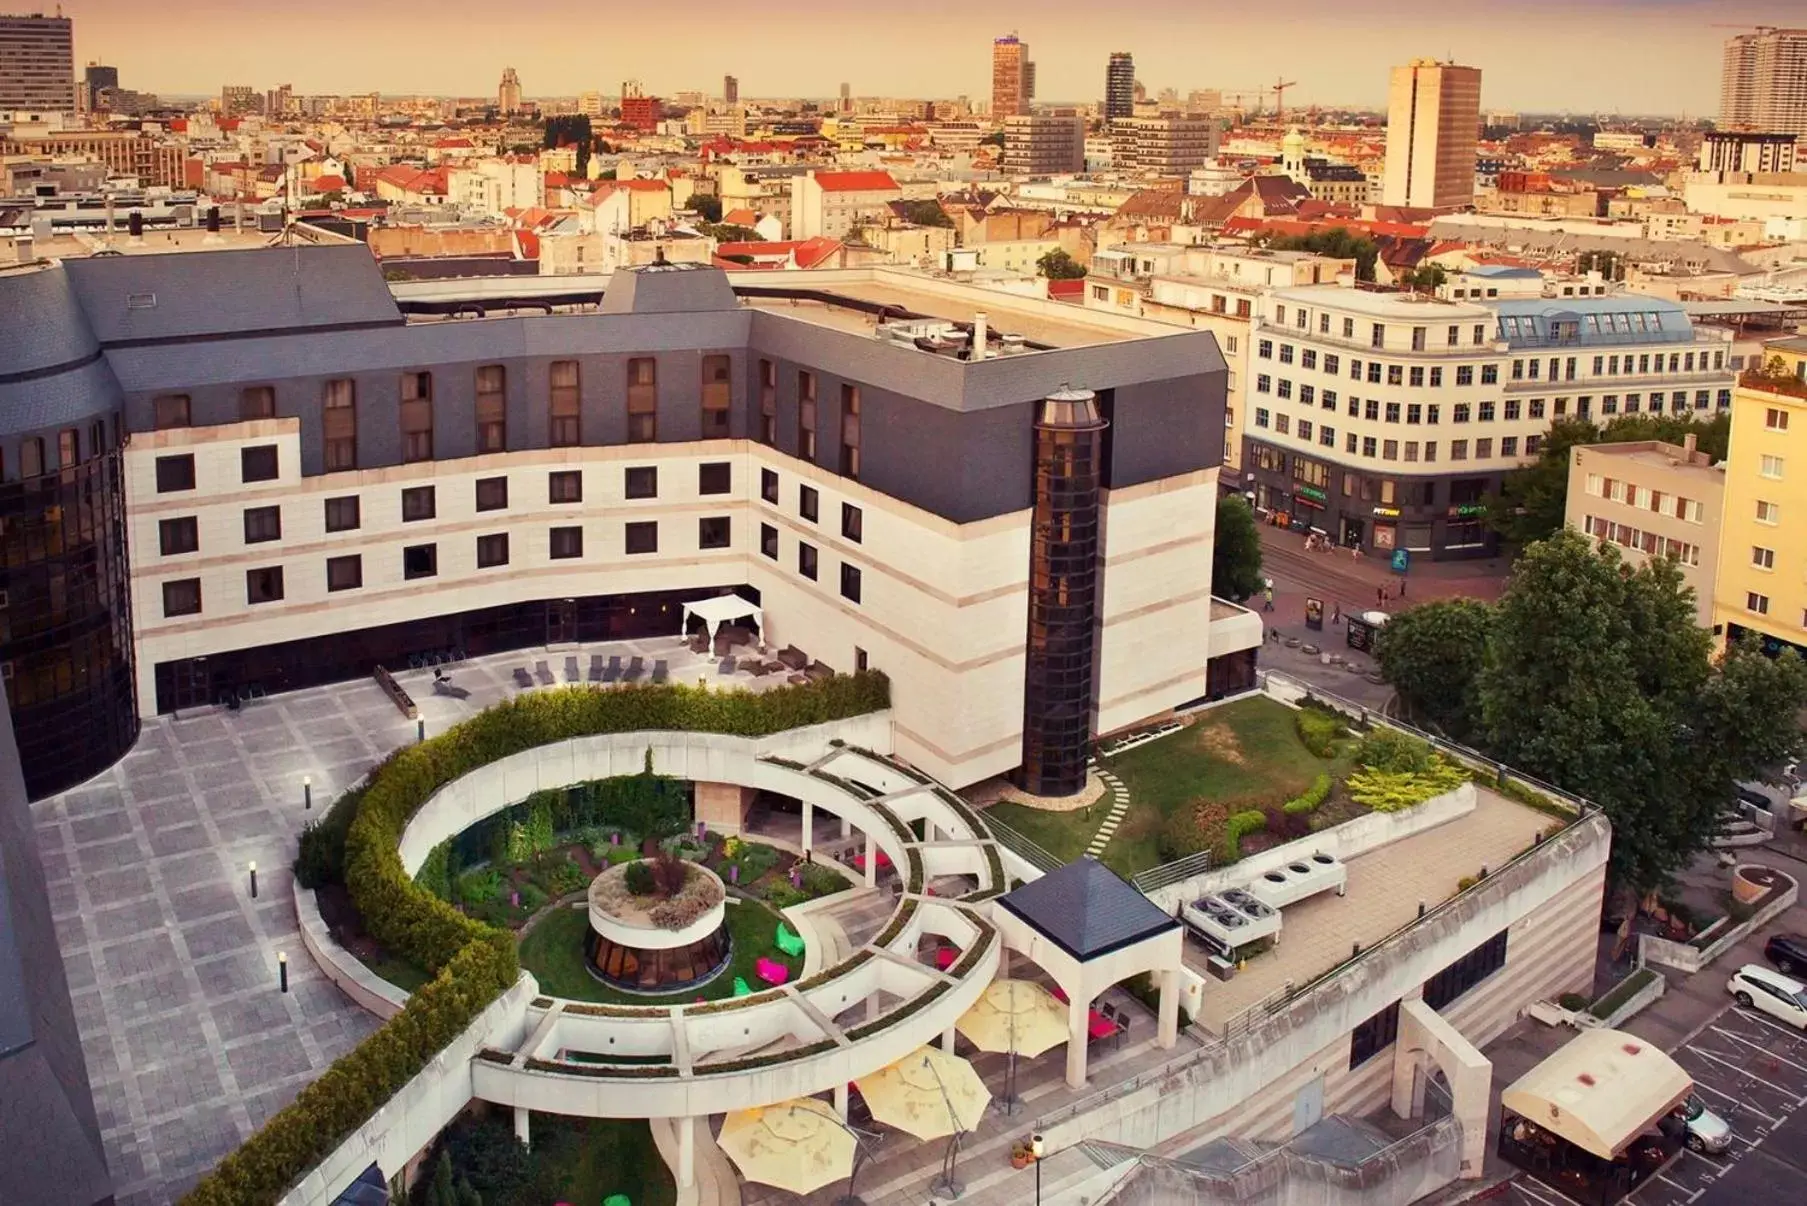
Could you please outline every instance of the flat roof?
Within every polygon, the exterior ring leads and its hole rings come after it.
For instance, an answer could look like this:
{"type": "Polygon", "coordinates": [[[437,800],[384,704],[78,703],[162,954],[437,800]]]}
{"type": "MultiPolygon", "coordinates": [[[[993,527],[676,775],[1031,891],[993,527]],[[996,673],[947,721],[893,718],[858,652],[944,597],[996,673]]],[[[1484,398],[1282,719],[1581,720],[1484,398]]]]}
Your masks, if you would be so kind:
{"type": "Polygon", "coordinates": [[[60,234],[33,240],[33,253],[38,256],[65,260],[91,258],[105,251],[127,256],[153,255],[175,252],[203,252],[260,248],[268,245],[277,237],[271,232],[223,229],[211,242],[207,230],[196,228],[169,229],[148,228],[141,241],[135,244],[123,229],[115,233],[110,243],[104,242],[99,234],[60,234]]]}
{"type": "Polygon", "coordinates": [[[976,313],[986,313],[991,330],[1021,335],[1033,343],[1062,348],[1121,342],[1174,333],[1174,327],[1149,320],[1125,324],[1088,321],[1088,311],[1070,304],[1017,297],[1007,293],[954,285],[951,291],[911,288],[906,279],[826,280],[815,282],[809,272],[767,273],[767,280],[750,280],[750,274],[735,274],[731,278],[737,287],[767,287],[817,292],[831,299],[826,301],[798,301],[785,297],[742,296],[745,305],[835,329],[869,335],[877,328],[877,316],[863,308],[835,306],[831,298],[844,298],[854,302],[893,306],[911,313],[951,322],[972,322],[976,313]]]}
{"type": "Polygon", "coordinates": [[[1472,302],[1451,300],[1418,293],[1393,293],[1359,289],[1335,284],[1289,286],[1274,290],[1273,295],[1276,301],[1296,304],[1321,305],[1386,319],[1432,322],[1454,319],[1458,321],[1490,320],[1494,310],[1472,302]]]}
{"type": "Polygon", "coordinates": [[[1722,484],[1725,472],[1723,465],[1691,463],[1683,459],[1686,455],[1684,448],[1655,441],[1640,441],[1620,444],[1606,443],[1580,446],[1578,450],[1593,454],[1660,468],[1697,473],[1705,479],[1713,479],[1722,484]]]}

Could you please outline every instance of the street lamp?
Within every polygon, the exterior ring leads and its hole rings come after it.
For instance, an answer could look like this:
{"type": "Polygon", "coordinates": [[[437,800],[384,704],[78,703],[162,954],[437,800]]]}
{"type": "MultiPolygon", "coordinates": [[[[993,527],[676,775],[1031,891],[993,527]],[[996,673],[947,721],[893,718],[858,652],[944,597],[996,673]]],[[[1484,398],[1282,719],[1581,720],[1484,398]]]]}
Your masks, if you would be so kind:
{"type": "Polygon", "coordinates": [[[1031,1135],[1029,1146],[1035,1169],[1035,1198],[1036,1206],[1041,1206],[1041,1179],[1040,1164],[1045,1152],[1045,1140],[1043,1135],[1038,1132],[1031,1135]]]}
{"type": "Polygon", "coordinates": [[[280,991],[285,994],[289,992],[289,986],[288,963],[286,953],[278,953],[280,991]]]}

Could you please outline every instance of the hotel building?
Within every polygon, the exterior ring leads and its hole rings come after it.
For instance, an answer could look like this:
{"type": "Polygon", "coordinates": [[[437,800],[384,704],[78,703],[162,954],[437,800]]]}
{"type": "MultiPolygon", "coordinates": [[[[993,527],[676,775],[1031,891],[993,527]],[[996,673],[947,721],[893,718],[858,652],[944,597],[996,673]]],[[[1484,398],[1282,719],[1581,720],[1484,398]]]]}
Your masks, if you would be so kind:
{"type": "Polygon", "coordinates": [[[813,273],[806,289],[677,264],[578,280],[436,283],[394,295],[362,248],[307,248],[42,262],[0,272],[0,304],[38,319],[9,329],[0,385],[8,622],[0,652],[29,788],[38,796],[91,776],[131,746],[141,718],[361,676],[424,654],[479,653],[678,633],[681,603],[735,590],[762,604],[769,646],[794,645],[835,670],[880,667],[892,678],[898,752],[956,786],[1008,771],[1047,795],[1078,788],[1090,739],[1251,681],[1260,623],[1209,595],[1214,506],[1224,441],[1225,364],[1211,335],[881,270],[813,273]]]}
{"type": "Polygon", "coordinates": [[[1624,413],[1711,413],[1731,406],[1734,375],[1727,365],[1729,334],[1693,326],[1681,305],[1663,300],[1628,296],[1479,302],[1314,286],[1271,291],[1255,317],[1246,389],[1242,483],[1259,510],[1291,526],[1385,555],[1397,549],[1438,559],[1493,555],[1497,538],[1485,522],[1485,497],[1497,491],[1505,474],[1537,456],[1550,423],[1565,416],[1606,421],[1624,413]]]}

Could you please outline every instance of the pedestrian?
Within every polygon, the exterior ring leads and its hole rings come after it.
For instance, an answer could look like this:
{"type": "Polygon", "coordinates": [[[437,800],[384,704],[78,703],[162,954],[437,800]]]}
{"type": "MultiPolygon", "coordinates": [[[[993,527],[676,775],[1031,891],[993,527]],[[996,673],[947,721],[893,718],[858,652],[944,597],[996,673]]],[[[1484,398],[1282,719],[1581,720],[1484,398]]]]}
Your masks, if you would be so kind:
{"type": "Polygon", "coordinates": [[[1341,621],[1340,603],[1333,603],[1333,611],[1331,621],[1333,624],[1341,621]]]}
{"type": "Polygon", "coordinates": [[[1377,588],[1377,607],[1384,609],[1387,597],[1386,590],[1384,586],[1377,588]]]}
{"type": "Polygon", "coordinates": [[[1274,592],[1271,582],[1265,587],[1264,594],[1264,611],[1271,612],[1275,611],[1274,600],[1274,592]]]}
{"type": "Polygon", "coordinates": [[[1400,581],[1399,597],[1403,599],[1406,595],[1406,580],[1402,577],[1400,581]]]}

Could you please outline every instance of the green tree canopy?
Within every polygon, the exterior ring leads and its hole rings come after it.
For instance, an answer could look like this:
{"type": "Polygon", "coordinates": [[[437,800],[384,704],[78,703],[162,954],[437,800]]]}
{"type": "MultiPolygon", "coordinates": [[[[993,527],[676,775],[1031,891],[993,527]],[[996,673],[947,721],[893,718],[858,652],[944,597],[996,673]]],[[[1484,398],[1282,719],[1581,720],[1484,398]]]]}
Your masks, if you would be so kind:
{"type": "Polygon", "coordinates": [[[1354,234],[1346,227],[1335,227],[1302,235],[1270,235],[1264,241],[1264,245],[1275,250],[1300,250],[1335,258],[1354,258],[1357,264],[1356,273],[1358,280],[1371,281],[1375,280],[1375,266],[1379,252],[1378,244],[1371,238],[1354,234]]]}
{"type": "Polygon", "coordinates": [[[1680,445],[1688,434],[1696,435],[1698,449],[1719,460],[1726,456],[1731,422],[1727,413],[1700,422],[1691,415],[1638,414],[1617,416],[1602,428],[1589,420],[1572,418],[1554,420],[1534,462],[1505,476],[1500,495],[1486,499],[1488,522],[1503,538],[1521,545],[1546,538],[1563,526],[1566,508],[1571,449],[1578,445],[1654,440],[1680,445]]]}
{"type": "Polygon", "coordinates": [[[1614,878],[1640,892],[1656,888],[1706,846],[1719,827],[1720,813],[1734,804],[1734,785],[1799,749],[1802,740],[1794,718],[1807,702],[1807,668],[1793,653],[1773,660],[1750,648],[1735,646],[1717,668],[1712,661],[1713,636],[1695,623],[1695,600],[1672,561],[1660,558],[1630,570],[1612,545],[1597,548],[1579,533],[1565,529],[1523,550],[1501,603],[1476,687],[1487,750],[1504,762],[1598,803],[1615,827],[1611,866],[1614,878]]]}
{"type": "Polygon", "coordinates": [[[1214,595],[1239,603],[1245,601],[1262,589],[1262,547],[1253,512],[1245,497],[1233,494],[1220,497],[1217,504],[1216,525],[1213,552],[1211,591],[1214,595]]]}
{"type": "Polygon", "coordinates": [[[1459,598],[1429,602],[1398,613],[1380,630],[1375,643],[1375,656],[1414,723],[1437,729],[1453,740],[1472,744],[1478,735],[1480,715],[1476,686],[1494,621],[1494,607],[1476,600],[1459,598]]]}
{"type": "Polygon", "coordinates": [[[1052,280],[1082,279],[1087,275],[1087,269],[1071,257],[1064,249],[1054,248],[1043,254],[1037,261],[1037,266],[1041,275],[1052,280]]]}
{"type": "Polygon", "coordinates": [[[716,196],[703,194],[694,194],[691,200],[691,205],[707,223],[719,223],[722,217],[723,209],[720,198],[716,196]]]}
{"type": "Polygon", "coordinates": [[[951,228],[954,224],[951,218],[946,214],[939,201],[930,199],[900,201],[899,208],[906,221],[915,225],[951,228]]]}

